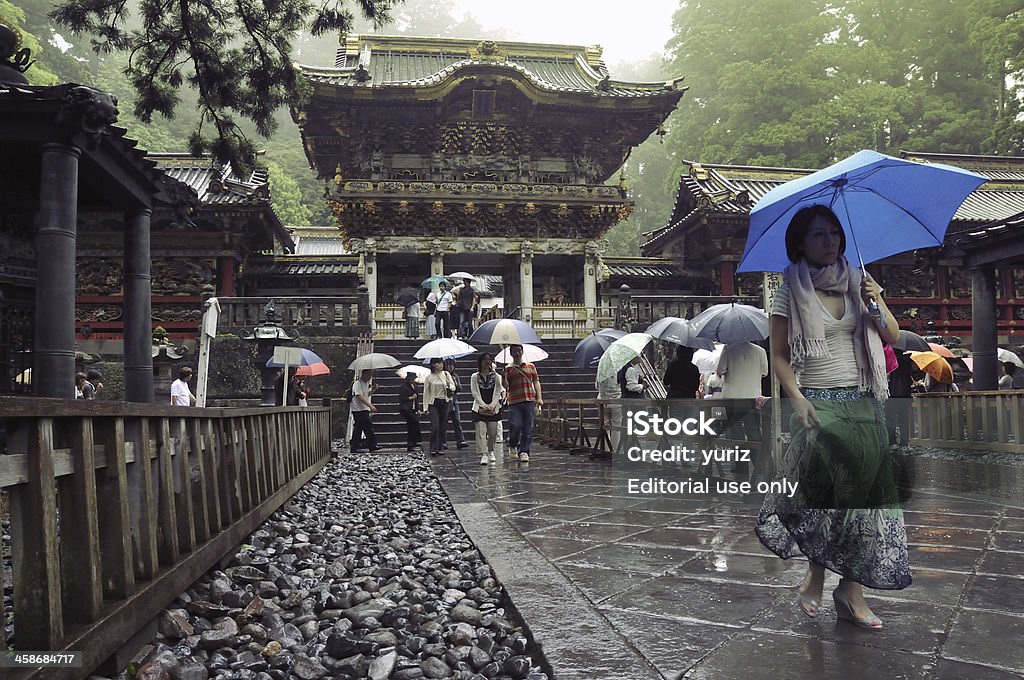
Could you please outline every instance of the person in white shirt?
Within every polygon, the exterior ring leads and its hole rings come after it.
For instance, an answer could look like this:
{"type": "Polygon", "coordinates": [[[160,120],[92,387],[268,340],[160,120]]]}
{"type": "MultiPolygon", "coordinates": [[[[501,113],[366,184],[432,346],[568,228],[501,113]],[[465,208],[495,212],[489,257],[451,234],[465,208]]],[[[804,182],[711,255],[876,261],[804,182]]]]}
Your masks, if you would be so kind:
{"type": "Polygon", "coordinates": [[[476,427],[476,442],[477,450],[480,454],[480,464],[484,465],[496,461],[495,450],[497,433],[501,423],[501,401],[505,392],[504,384],[501,376],[493,370],[493,357],[488,353],[483,353],[478,360],[478,371],[472,374],[470,381],[471,392],[474,399],[472,408],[476,427]]]}
{"type": "Polygon", "coordinates": [[[761,379],[768,375],[767,353],[763,348],[751,342],[742,342],[727,345],[723,348],[716,372],[723,378],[721,398],[729,401],[726,405],[728,416],[726,431],[729,437],[742,438],[742,430],[746,430],[746,440],[761,441],[760,413],[755,408],[755,400],[761,393],[761,379]]]}
{"type": "Polygon", "coordinates": [[[367,369],[362,371],[358,379],[353,384],[351,405],[350,409],[354,420],[350,450],[355,453],[361,453],[369,451],[376,451],[382,448],[377,443],[371,419],[371,413],[377,412],[377,408],[372,404],[372,396],[379,388],[372,382],[373,370],[367,369]],[[364,447],[362,441],[365,434],[366,446],[364,447]]]}
{"type": "Polygon", "coordinates": [[[404,308],[405,326],[405,338],[418,339],[420,335],[419,320],[420,322],[420,303],[417,301],[404,308]]]}
{"type": "Polygon", "coordinates": [[[441,338],[450,338],[452,333],[450,312],[453,304],[453,299],[452,295],[447,289],[447,285],[442,282],[439,286],[439,291],[437,295],[437,302],[435,315],[438,335],[441,338]]]}
{"type": "Polygon", "coordinates": [[[637,355],[628,365],[624,373],[625,384],[622,396],[626,398],[644,398],[645,394],[645,381],[639,370],[639,366],[641,359],[637,355]]]}
{"type": "Polygon", "coordinates": [[[427,296],[425,302],[426,319],[425,326],[425,333],[430,339],[438,339],[436,309],[438,297],[437,292],[432,290],[427,296]]]}
{"type": "Polygon", "coordinates": [[[170,404],[173,406],[190,406],[194,405],[196,401],[196,397],[191,391],[187,383],[191,379],[193,372],[191,368],[187,367],[180,367],[178,373],[178,379],[172,383],[170,395],[170,404]]]}

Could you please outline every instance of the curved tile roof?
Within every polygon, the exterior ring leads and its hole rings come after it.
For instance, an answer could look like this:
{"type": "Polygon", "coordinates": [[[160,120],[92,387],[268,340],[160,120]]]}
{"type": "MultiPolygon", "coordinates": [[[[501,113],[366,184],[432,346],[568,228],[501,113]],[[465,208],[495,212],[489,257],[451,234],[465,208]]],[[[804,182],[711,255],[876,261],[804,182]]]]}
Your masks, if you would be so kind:
{"type": "Polygon", "coordinates": [[[682,79],[653,83],[638,83],[611,80],[603,63],[593,55],[598,48],[521,43],[496,43],[497,55],[484,56],[475,52],[474,41],[434,39],[405,39],[395,36],[353,36],[339,50],[334,68],[298,65],[299,70],[314,83],[343,87],[376,89],[428,87],[444,82],[459,70],[480,67],[504,69],[521,75],[540,89],[556,92],[586,93],[602,97],[648,97],[685,90],[679,83],[682,79]]]}
{"type": "MultiPolygon", "coordinates": [[[[795,177],[808,174],[815,170],[805,169],[703,164],[685,161],[688,170],[681,177],[674,211],[668,224],[647,233],[648,238],[641,248],[647,251],[696,214],[711,212],[724,215],[747,215],[755,203],[771,189],[795,177]]],[[[905,157],[924,162],[941,162],[971,169],[993,180],[993,184],[984,185],[969,195],[954,215],[951,226],[953,232],[976,225],[1006,219],[1024,211],[1024,158],[985,156],[959,156],[944,154],[904,153],[905,157]]]]}

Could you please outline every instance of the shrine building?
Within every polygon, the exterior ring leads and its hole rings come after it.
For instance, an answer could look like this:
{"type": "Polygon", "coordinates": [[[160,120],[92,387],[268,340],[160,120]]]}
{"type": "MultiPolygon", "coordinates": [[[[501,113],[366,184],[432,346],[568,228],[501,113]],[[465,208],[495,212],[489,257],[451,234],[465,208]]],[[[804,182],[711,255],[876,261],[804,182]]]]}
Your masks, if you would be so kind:
{"type": "MultiPolygon", "coordinates": [[[[920,334],[943,336],[948,345],[973,344],[979,313],[971,308],[980,261],[965,256],[993,224],[1003,240],[1010,225],[1018,224],[1024,209],[1024,158],[1016,157],[903,152],[899,156],[913,161],[942,163],[968,169],[988,177],[989,181],[971,194],[957,210],[947,232],[943,246],[904,253],[867,265],[884,289],[887,302],[902,327],[920,334]]],[[[784,182],[809,174],[815,170],[709,164],[685,161],[673,214],[667,224],[645,234],[642,254],[676,260],[686,269],[704,274],[692,280],[693,292],[714,295],[761,296],[762,274],[735,274],[746,240],[750,210],[765,193],[784,182]]],[[[985,260],[982,273],[991,278],[995,316],[993,323],[1001,345],[1024,344],[1019,335],[1024,325],[1024,262],[1015,251],[1015,259],[985,260]]]]}
{"type": "MultiPolygon", "coordinates": [[[[504,313],[530,321],[539,329],[569,319],[581,329],[596,327],[609,312],[598,296],[598,284],[613,275],[605,261],[603,235],[633,210],[622,179],[612,180],[633,147],[658,130],[686,90],[679,82],[641,83],[612,80],[598,47],[368,35],[344,37],[333,67],[299,66],[312,91],[307,101],[292,108],[310,164],[328,184],[328,197],[345,248],[357,259],[358,276],[368,286],[378,331],[401,323],[400,308],[389,304],[395,291],[434,274],[446,275],[462,269],[480,277],[504,313]]],[[[671,262],[655,262],[675,275],[671,262]]]]}

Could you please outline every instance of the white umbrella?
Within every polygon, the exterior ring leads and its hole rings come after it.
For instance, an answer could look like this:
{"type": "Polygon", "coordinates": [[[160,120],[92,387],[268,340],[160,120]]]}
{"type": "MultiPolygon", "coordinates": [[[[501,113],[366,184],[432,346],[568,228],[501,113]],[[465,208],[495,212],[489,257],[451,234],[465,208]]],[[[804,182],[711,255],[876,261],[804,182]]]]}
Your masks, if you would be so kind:
{"type": "Polygon", "coordinates": [[[439,338],[423,345],[413,356],[418,359],[443,358],[458,358],[470,355],[476,352],[476,348],[460,340],[452,338],[439,338]]]}
{"type": "Polygon", "coordinates": [[[615,376],[620,369],[642,353],[645,348],[654,338],[646,333],[629,333],[611,344],[601,357],[597,370],[597,381],[599,382],[615,376]]]}
{"type": "Polygon", "coordinates": [[[689,321],[697,337],[711,339],[727,344],[746,342],[757,342],[765,339],[769,332],[769,317],[762,309],[748,305],[733,303],[713,305],[689,321]]]}
{"type": "Polygon", "coordinates": [[[347,368],[357,372],[369,369],[372,370],[394,368],[402,363],[391,355],[380,353],[368,353],[355,359],[347,368]]]}
{"type": "Polygon", "coordinates": [[[1001,363],[1010,363],[1020,368],[1024,368],[1024,363],[1019,356],[1015,353],[1000,347],[997,351],[997,360],[1001,363]]]}
{"type": "MultiPolygon", "coordinates": [[[[528,362],[535,362],[543,360],[549,357],[548,353],[542,349],[532,344],[524,344],[522,360],[528,362]]],[[[508,364],[511,360],[511,356],[508,348],[505,348],[494,357],[495,363],[502,364],[508,364]]]]}
{"type": "Polygon", "coordinates": [[[694,352],[691,362],[703,373],[709,373],[717,371],[717,367],[719,362],[724,345],[716,343],[715,350],[709,350],[699,349],[694,352]]]}
{"type": "Polygon", "coordinates": [[[474,281],[477,280],[477,277],[468,273],[464,272],[458,272],[451,274],[447,275],[448,280],[454,280],[461,281],[467,279],[474,281]]]}
{"type": "Polygon", "coordinates": [[[395,370],[397,375],[404,380],[410,372],[411,373],[415,374],[416,378],[415,382],[421,384],[425,381],[425,377],[431,373],[430,369],[422,366],[408,365],[395,370]]]}

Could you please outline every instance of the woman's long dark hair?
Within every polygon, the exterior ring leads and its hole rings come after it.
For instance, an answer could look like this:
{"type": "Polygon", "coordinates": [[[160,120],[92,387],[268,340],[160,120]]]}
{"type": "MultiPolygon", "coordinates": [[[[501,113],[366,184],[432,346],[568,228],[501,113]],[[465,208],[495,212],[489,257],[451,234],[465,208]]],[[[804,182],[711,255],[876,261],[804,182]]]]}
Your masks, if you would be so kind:
{"type": "Polygon", "coordinates": [[[478,373],[482,371],[482,365],[485,358],[492,360],[492,372],[493,370],[493,356],[486,352],[481,354],[478,358],[478,367],[477,371],[478,373]]]}
{"type": "Polygon", "coordinates": [[[846,242],[845,231],[839,219],[829,207],[821,204],[816,204],[802,208],[793,216],[787,229],[785,240],[787,256],[791,262],[796,263],[802,255],[800,248],[809,230],[812,220],[818,216],[825,218],[840,230],[840,240],[839,255],[845,254],[846,242]]]}

